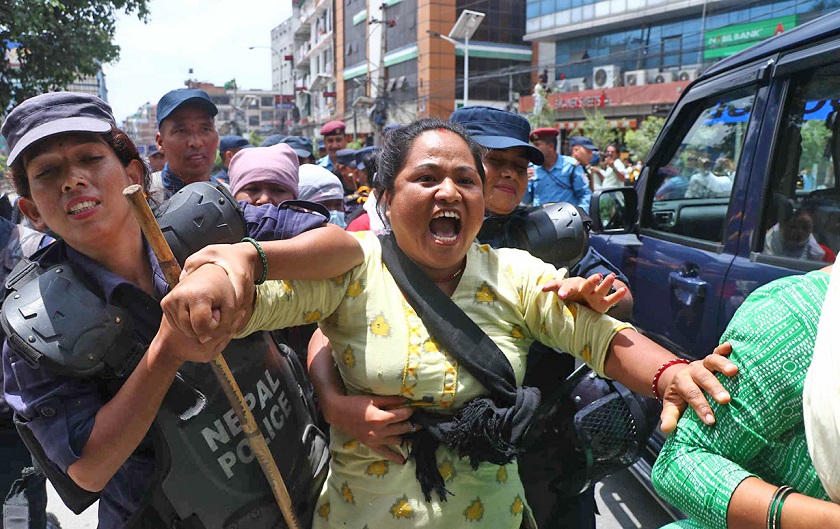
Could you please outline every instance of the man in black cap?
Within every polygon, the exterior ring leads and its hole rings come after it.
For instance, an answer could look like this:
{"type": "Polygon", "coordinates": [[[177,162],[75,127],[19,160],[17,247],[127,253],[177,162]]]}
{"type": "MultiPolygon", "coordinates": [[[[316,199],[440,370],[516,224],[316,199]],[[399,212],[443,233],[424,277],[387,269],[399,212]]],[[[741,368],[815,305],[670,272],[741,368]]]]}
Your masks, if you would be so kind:
{"type": "Polygon", "coordinates": [[[155,137],[158,149],[166,155],[167,162],[160,174],[160,181],[154,181],[150,192],[157,200],[166,199],[189,183],[212,180],[211,174],[219,144],[219,136],[214,123],[214,117],[219,111],[204,90],[183,88],[167,92],[159,101],[157,107],[158,132],[155,137]]]}
{"type": "Polygon", "coordinates": [[[222,168],[212,177],[225,184],[229,184],[228,170],[231,160],[236,153],[245,148],[254,147],[247,139],[241,136],[235,135],[227,135],[221,137],[219,143],[219,152],[222,163],[222,168]]]}
{"type": "Polygon", "coordinates": [[[314,160],[312,141],[308,138],[300,136],[289,136],[281,139],[281,143],[288,144],[294,150],[298,157],[299,165],[315,163],[314,160]]]}
{"type": "MultiPolygon", "coordinates": [[[[569,156],[555,156],[553,161],[549,157],[534,170],[535,174],[528,184],[528,189],[523,199],[524,204],[538,206],[549,203],[566,202],[573,204],[588,212],[591,195],[591,190],[586,179],[584,167],[577,159],[569,156]]],[[[545,141],[553,135],[556,142],[556,134],[545,129],[537,129],[534,133],[537,137],[531,136],[532,141],[545,141]]]]}

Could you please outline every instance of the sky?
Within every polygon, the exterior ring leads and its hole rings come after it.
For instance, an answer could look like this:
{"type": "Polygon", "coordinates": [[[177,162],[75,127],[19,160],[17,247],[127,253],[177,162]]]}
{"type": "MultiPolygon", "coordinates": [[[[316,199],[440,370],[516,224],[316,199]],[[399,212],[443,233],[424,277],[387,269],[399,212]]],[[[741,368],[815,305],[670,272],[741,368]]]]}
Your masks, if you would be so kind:
{"type": "Polygon", "coordinates": [[[109,102],[119,123],[147,102],[156,103],[163,94],[174,88],[181,88],[189,77],[219,85],[236,78],[239,88],[271,90],[271,50],[258,48],[250,51],[249,46],[270,46],[270,30],[292,15],[291,0],[151,0],[148,24],[143,24],[135,15],[119,14],[115,42],[121,49],[119,60],[104,67],[109,102]],[[190,76],[188,72],[191,67],[194,73],[190,76]]]}

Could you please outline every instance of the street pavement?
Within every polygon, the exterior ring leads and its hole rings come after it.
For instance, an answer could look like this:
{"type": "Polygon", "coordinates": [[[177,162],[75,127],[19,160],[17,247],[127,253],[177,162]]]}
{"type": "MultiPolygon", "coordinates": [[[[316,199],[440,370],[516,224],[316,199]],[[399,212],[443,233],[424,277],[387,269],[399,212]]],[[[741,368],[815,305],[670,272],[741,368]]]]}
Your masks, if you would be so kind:
{"type": "MultiPolygon", "coordinates": [[[[595,494],[600,516],[597,517],[597,529],[656,529],[672,521],[659,505],[633,477],[627,470],[610,477],[596,485],[595,494]]],[[[63,529],[95,529],[97,524],[96,504],[77,516],[65,507],[50,485],[48,493],[48,510],[56,515],[61,523],[63,529]]]]}

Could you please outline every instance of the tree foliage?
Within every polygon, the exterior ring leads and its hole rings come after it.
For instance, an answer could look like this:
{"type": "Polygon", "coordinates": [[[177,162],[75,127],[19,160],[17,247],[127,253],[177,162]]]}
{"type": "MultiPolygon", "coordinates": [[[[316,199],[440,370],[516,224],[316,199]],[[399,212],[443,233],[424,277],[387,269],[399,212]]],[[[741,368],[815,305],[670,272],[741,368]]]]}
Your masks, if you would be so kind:
{"type": "Polygon", "coordinates": [[[261,145],[265,138],[256,131],[252,130],[249,134],[248,139],[251,144],[258,147],[261,145]]]}
{"type": "Polygon", "coordinates": [[[625,143],[628,149],[632,151],[634,160],[645,160],[649,153],[665,122],[664,118],[653,116],[648,116],[637,130],[628,130],[625,135],[625,143]]]}
{"type": "Polygon", "coordinates": [[[4,48],[0,60],[0,112],[29,97],[52,90],[62,89],[79,77],[95,75],[102,65],[118,59],[120,49],[113,42],[117,12],[136,13],[139,19],[146,21],[149,13],[147,0],[5,0],[0,3],[0,43],[4,48]],[[19,67],[13,65],[10,59],[17,57],[19,67]]]}
{"type": "Polygon", "coordinates": [[[584,123],[581,128],[573,130],[572,135],[582,135],[590,138],[595,145],[600,151],[604,151],[611,142],[621,143],[621,134],[611,127],[609,123],[596,107],[591,111],[584,109],[583,112],[585,119],[584,123]]]}

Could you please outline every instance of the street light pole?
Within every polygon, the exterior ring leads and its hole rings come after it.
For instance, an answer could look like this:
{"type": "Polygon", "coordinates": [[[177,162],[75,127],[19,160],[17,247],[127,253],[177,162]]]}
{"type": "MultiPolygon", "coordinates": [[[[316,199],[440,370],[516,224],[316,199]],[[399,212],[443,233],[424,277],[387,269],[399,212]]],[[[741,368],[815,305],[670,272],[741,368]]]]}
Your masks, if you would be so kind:
{"type": "Polygon", "coordinates": [[[463,48],[464,52],[464,76],[463,99],[463,106],[468,106],[469,92],[469,36],[466,36],[464,40],[464,44],[463,48]]]}
{"type": "Polygon", "coordinates": [[[440,38],[453,44],[456,48],[461,47],[464,52],[464,71],[463,94],[463,106],[467,106],[469,99],[469,40],[485,17],[484,13],[464,9],[447,37],[433,30],[426,30],[429,35],[440,38]],[[457,39],[463,39],[462,43],[457,39]]]}

